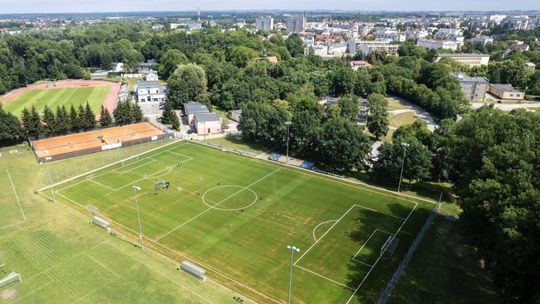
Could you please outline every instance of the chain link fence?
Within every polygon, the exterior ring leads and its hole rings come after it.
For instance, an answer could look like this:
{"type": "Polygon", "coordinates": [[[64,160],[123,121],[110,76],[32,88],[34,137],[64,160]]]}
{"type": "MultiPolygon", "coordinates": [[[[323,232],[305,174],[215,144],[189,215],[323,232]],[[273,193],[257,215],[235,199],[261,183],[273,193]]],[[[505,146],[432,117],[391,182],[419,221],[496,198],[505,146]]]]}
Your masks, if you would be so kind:
{"type": "Polygon", "coordinates": [[[42,172],[43,185],[51,185],[56,183],[102,167],[129,157],[166,144],[174,140],[173,136],[168,135],[154,141],[150,141],[143,139],[132,141],[129,146],[125,146],[114,149],[91,154],[82,154],[78,157],[48,162],[41,164],[45,169],[40,171],[42,172]]]}
{"type": "Polygon", "coordinates": [[[386,285],[379,295],[378,299],[376,303],[379,304],[386,304],[393,290],[410,261],[419,245],[435,219],[441,206],[439,201],[433,208],[430,214],[419,232],[409,248],[406,254],[393,274],[391,278],[386,285]]]}

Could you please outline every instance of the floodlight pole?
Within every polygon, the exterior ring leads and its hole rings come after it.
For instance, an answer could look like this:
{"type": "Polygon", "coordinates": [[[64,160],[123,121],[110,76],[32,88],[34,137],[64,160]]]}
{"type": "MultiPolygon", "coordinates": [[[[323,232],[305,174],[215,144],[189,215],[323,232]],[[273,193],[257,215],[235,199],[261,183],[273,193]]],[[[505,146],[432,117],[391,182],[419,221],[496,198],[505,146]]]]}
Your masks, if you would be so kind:
{"type": "Polygon", "coordinates": [[[51,189],[52,199],[54,203],[55,201],[55,197],[54,184],[51,179],[49,167],[49,164],[47,160],[46,159],[46,164],[47,172],[49,183],[51,185],[51,189]]]}
{"type": "Polygon", "coordinates": [[[399,193],[401,188],[402,179],[404,167],[406,152],[407,147],[409,147],[409,144],[407,143],[401,143],[401,144],[404,148],[402,162],[401,168],[400,175],[397,192],[399,193]]]}
{"type": "Polygon", "coordinates": [[[293,123],[290,121],[286,121],[285,123],[287,126],[287,146],[286,151],[287,149],[286,156],[287,156],[286,163],[288,166],[289,162],[289,145],[290,135],[289,131],[290,125],[293,123]]]}
{"type": "Polygon", "coordinates": [[[293,276],[294,256],[294,252],[300,252],[300,249],[294,246],[287,245],[287,249],[291,251],[290,262],[290,272],[289,279],[288,298],[288,303],[290,304],[292,299],[292,280],[293,276]]]}
{"type": "MultiPolygon", "coordinates": [[[[136,196],[135,200],[136,204],[138,221],[139,231],[139,237],[141,249],[144,249],[143,240],[142,230],[142,226],[140,218],[140,214],[138,201],[138,197],[136,196]]],[[[136,186],[132,186],[132,188],[135,192],[143,190],[140,187],[136,186]]]]}

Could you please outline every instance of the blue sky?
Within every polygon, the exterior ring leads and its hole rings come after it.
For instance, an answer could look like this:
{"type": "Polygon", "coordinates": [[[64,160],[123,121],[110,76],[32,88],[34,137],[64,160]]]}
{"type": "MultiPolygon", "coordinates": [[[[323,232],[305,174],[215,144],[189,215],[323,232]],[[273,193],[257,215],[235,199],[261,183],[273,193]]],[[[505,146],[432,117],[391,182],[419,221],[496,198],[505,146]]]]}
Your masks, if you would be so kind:
{"type": "Polygon", "coordinates": [[[47,13],[70,12],[100,12],[123,11],[177,11],[194,10],[199,7],[203,10],[264,9],[283,9],[300,10],[321,9],[344,10],[449,10],[528,10],[536,9],[540,11],[540,0],[514,0],[510,1],[498,0],[218,0],[81,0],[0,0],[0,13],[19,13],[34,12],[47,13]]]}

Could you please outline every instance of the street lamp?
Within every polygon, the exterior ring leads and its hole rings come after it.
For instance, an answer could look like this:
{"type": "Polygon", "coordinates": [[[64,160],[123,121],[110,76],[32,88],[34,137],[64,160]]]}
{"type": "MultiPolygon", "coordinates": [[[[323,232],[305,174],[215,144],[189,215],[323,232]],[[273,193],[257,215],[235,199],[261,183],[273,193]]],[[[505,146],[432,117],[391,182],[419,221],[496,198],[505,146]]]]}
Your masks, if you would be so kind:
{"type": "MultiPolygon", "coordinates": [[[[136,204],[138,221],[139,231],[139,237],[141,249],[144,249],[143,242],[142,227],[140,218],[140,214],[138,201],[138,197],[136,196],[135,200],[136,204]]],[[[132,188],[135,192],[143,190],[140,187],[136,186],[132,186],[132,188]]]]}
{"type": "Polygon", "coordinates": [[[300,252],[300,249],[294,246],[287,245],[287,249],[291,251],[290,266],[290,274],[289,285],[288,298],[288,302],[289,304],[291,303],[292,285],[292,280],[294,261],[294,252],[300,252]]]}
{"type": "Polygon", "coordinates": [[[289,162],[289,142],[290,136],[288,135],[290,135],[289,131],[290,125],[293,123],[290,121],[286,121],[285,123],[287,126],[287,158],[286,162],[288,166],[289,162]]]}
{"type": "Polygon", "coordinates": [[[406,152],[407,147],[409,147],[409,144],[407,143],[402,143],[400,144],[404,147],[403,156],[402,162],[400,175],[397,192],[399,193],[401,188],[402,179],[404,167],[406,152]]]}

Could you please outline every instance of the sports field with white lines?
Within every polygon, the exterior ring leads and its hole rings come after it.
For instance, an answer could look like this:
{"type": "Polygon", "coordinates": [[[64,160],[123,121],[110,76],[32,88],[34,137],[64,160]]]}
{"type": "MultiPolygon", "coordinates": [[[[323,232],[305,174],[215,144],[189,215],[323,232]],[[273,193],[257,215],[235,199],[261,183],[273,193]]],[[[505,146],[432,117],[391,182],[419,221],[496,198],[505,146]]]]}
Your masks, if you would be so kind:
{"type": "Polygon", "coordinates": [[[225,152],[197,144],[181,141],[55,186],[42,193],[56,199],[83,211],[87,204],[99,208],[99,214],[113,221],[117,228],[135,238],[139,228],[137,217],[137,202],[140,209],[140,216],[145,245],[168,255],[175,260],[187,259],[206,269],[211,278],[259,302],[272,303],[284,303],[287,298],[290,256],[287,245],[299,247],[301,251],[294,256],[293,303],[370,303],[374,301],[427,216],[432,204],[407,200],[393,194],[273,163],[225,152]],[[381,256],[381,247],[394,237],[398,248],[391,257],[381,256]],[[156,189],[156,183],[170,182],[169,189],[156,189]],[[133,186],[141,187],[140,191],[133,190],[133,186]]]}

